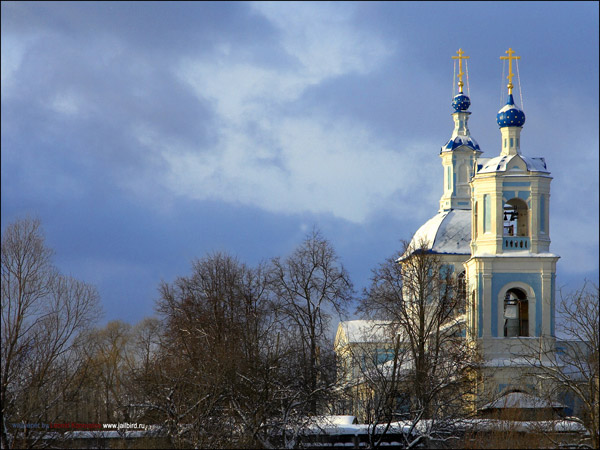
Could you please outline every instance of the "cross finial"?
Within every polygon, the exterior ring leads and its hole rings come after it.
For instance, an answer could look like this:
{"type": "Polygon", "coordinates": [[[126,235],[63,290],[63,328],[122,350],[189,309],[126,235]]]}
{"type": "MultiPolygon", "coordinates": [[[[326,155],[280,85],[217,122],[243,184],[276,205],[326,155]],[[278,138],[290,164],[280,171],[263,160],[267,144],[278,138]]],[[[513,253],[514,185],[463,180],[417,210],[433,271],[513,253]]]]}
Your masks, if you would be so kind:
{"type": "Polygon", "coordinates": [[[459,93],[463,93],[463,88],[464,84],[461,78],[465,75],[462,71],[462,60],[464,59],[468,59],[471,57],[467,56],[463,56],[464,52],[459,48],[460,49],[456,52],[459,56],[452,56],[452,59],[458,59],[459,63],[459,71],[458,76],[459,80],[458,85],[459,89],[459,93]]]}
{"type": "Polygon", "coordinates": [[[513,78],[514,74],[512,71],[512,60],[517,60],[521,58],[520,56],[512,56],[515,52],[510,48],[504,52],[508,54],[508,56],[501,56],[500,59],[504,60],[508,60],[509,64],[509,73],[507,77],[509,81],[508,86],[507,84],[508,90],[508,95],[512,94],[513,85],[512,82],[512,76],[513,78]]]}

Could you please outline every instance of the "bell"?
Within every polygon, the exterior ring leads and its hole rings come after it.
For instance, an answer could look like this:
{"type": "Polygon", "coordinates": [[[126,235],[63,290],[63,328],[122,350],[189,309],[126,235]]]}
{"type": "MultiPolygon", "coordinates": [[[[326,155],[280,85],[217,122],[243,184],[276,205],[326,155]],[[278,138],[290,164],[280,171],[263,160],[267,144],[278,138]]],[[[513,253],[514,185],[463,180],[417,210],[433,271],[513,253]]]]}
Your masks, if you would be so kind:
{"type": "Polygon", "coordinates": [[[507,319],[518,319],[519,315],[519,308],[518,301],[514,300],[511,299],[506,301],[505,305],[504,318],[507,319]]]}
{"type": "Polygon", "coordinates": [[[505,221],[509,220],[507,219],[507,215],[505,211],[504,214],[504,221],[505,221]]]}

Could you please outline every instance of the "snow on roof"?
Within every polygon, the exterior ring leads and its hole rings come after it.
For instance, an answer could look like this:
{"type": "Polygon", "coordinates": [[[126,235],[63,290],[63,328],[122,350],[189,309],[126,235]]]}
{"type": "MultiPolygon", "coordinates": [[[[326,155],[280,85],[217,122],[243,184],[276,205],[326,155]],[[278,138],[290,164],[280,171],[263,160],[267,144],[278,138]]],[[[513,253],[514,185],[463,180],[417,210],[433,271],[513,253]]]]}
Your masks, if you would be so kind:
{"type": "Polygon", "coordinates": [[[463,135],[453,134],[449,141],[442,147],[440,152],[447,152],[452,151],[459,148],[463,146],[467,147],[473,150],[480,151],[480,148],[477,142],[470,136],[463,135]]]}
{"type": "MultiPolygon", "coordinates": [[[[445,425],[449,428],[464,429],[469,429],[481,431],[501,430],[509,428],[516,431],[543,430],[550,432],[569,432],[586,433],[587,431],[583,425],[576,420],[518,421],[511,421],[494,419],[470,418],[471,419],[449,420],[443,422],[435,421],[438,426],[445,425]]],[[[385,429],[386,423],[375,424],[375,431],[372,424],[350,424],[320,427],[313,424],[306,426],[301,430],[301,434],[308,435],[363,435],[373,432],[380,433],[385,429]]],[[[434,425],[432,420],[420,420],[415,423],[410,421],[404,421],[392,422],[388,431],[390,435],[398,433],[417,435],[427,433],[434,425]]]]}
{"type": "Polygon", "coordinates": [[[516,158],[522,160],[525,164],[527,170],[531,172],[537,172],[550,173],[548,172],[544,158],[528,157],[521,155],[502,155],[490,159],[484,158],[480,158],[478,161],[478,174],[487,173],[513,171],[520,171],[518,160],[514,162],[517,164],[510,165],[510,162],[516,158]]]}
{"type": "Polygon", "coordinates": [[[391,327],[392,323],[391,321],[381,320],[352,320],[350,321],[341,321],[338,327],[339,328],[343,329],[346,337],[347,343],[363,343],[368,342],[372,343],[381,342],[388,342],[392,333],[391,327]]]}
{"type": "Polygon", "coordinates": [[[530,258],[550,258],[548,257],[561,258],[557,255],[552,253],[532,253],[526,252],[522,251],[504,251],[500,254],[486,253],[477,253],[477,257],[484,258],[503,258],[508,257],[515,258],[513,257],[530,258]]]}
{"type": "MultiPolygon", "coordinates": [[[[450,210],[438,213],[419,228],[412,238],[409,249],[411,252],[420,248],[421,242],[424,242],[429,250],[433,253],[452,254],[470,254],[471,228],[471,210],[450,210]]],[[[401,259],[407,257],[406,252],[401,259]]]]}
{"type": "Polygon", "coordinates": [[[575,420],[558,420],[536,421],[520,421],[476,418],[470,419],[462,419],[456,425],[461,428],[470,428],[476,430],[484,431],[510,429],[516,431],[527,431],[532,430],[537,431],[544,430],[548,432],[571,432],[584,433],[587,431],[582,424],[575,420]]]}
{"type": "Polygon", "coordinates": [[[356,424],[357,420],[356,416],[350,415],[326,415],[322,416],[316,416],[312,417],[311,423],[315,425],[323,427],[328,426],[339,426],[356,424]]]}
{"type": "Polygon", "coordinates": [[[465,324],[467,319],[465,314],[461,314],[457,316],[456,316],[440,326],[440,331],[442,332],[446,330],[455,328],[465,324]]]}
{"type": "Polygon", "coordinates": [[[511,408],[530,409],[559,408],[563,408],[566,406],[557,402],[551,402],[536,396],[522,392],[511,392],[485,405],[481,408],[482,410],[491,409],[500,409],[511,408]]]}
{"type": "MultiPolygon", "coordinates": [[[[351,424],[332,425],[324,424],[318,424],[314,422],[310,422],[301,430],[301,434],[308,435],[322,434],[329,435],[366,435],[372,432],[381,433],[386,427],[385,423],[375,424],[359,424],[355,423],[351,424]]],[[[401,421],[397,422],[391,422],[387,433],[391,435],[392,434],[401,433],[406,434],[411,433],[416,434],[416,430],[412,423],[407,421],[401,421]]]]}

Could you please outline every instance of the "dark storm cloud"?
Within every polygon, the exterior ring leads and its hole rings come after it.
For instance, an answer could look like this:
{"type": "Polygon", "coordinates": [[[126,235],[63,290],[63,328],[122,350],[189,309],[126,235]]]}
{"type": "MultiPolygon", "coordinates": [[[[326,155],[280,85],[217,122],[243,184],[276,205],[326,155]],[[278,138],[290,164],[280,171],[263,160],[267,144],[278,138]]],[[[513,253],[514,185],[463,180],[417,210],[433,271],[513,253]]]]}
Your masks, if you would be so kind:
{"type": "Polygon", "coordinates": [[[275,32],[265,19],[254,13],[245,4],[111,3],[41,3],[3,4],[2,24],[3,35],[25,47],[20,63],[3,94],[3,132],[7,131],[5,142],[13,136],[27,135],[50,146],[55,153],[74,160],[92,158],[94,163],[111,170],[121,170],[129,166],[145,165],[156,161],[148,157],[148,149],[137,141],[136,135],[146,131],[201,150],[209,145],[214,145],[214,115],[208,103],[190,92],[173,73],[173,68],[186,54],[195,56],[214,52],[217,45],[229,45],[263,62],[271,60],[277,55],[277,45],[272,45],[275,32]]]}
{"type": "Polygon", "coordinates": [[[9,33],[47,32],[60,34],[74,43],[81,39],[92,40],[104,36],[114,37],[127,44],[132,51],[158,55],[165,58],[178,57],[182,54],[195,54],[212,51],[213,46],[223,41],[250,46],[269,46],[276,32],[266,19],[252,10],[247,3],[232,2],[65,2],[4,2],[2,28],[9,33]]]}
{"type": "Polygon", "coordinates": [[[99,286],[109,316],[136,320],[151,313],[158,281],[187,273],[190,260],[213,250],[227,250],[252,263],[289,252],[316,223],[332,240],[359,287],[367,283],[370,269],[390,254],[437,210],[442,188],[439,148],[451,135],[452,57],[460,46],[470,55],[471,131],[488,157],[499,153],[499,131],[494,119],[506,86],[499,58],[510,45],[521,55],[520,70],[527,121],[523,133],[523,151],[529,156],[544,156],[552,173],[552,250],[561,255],[557,278],[598,274],[598,3],[530,2],[250,3],[234,2],[2,2],[2,224],[26,213],[40,216],[64,269],[99,286]]]}

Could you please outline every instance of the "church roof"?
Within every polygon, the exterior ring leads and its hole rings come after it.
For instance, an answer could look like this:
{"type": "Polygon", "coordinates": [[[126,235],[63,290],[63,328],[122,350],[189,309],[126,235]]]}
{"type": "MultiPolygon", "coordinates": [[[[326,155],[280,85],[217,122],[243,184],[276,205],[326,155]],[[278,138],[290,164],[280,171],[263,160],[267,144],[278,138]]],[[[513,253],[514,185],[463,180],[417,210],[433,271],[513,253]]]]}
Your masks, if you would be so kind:
{"type": "Polygon", "coordinates": [[[480,151],[480,147],[478,143],[469,135],[453,135],[450,139],[445,145],[441,147],[441,152],[446,152],[455,150],[459,147],[464,146],[476,151],[480,151]]]}
{"type": "Polygon", "coordinates": [[[455,112],[462,111],[467,111],[471,103],[469,97],[463,93],[460,93],[454,97],[452,102],[452,106],[455,112]]]}
{"type": "Polygon", "coordinates": [[[519,408],[524,409],[533,409],[556,408],[564,408],[563,404],[555,402],[551,402],[542,398],[523,392],[516,391],[508,393],[493,401],[485,405],[481,408],[482,410],[491,409],[519,408]]]}
{"type": "MultiPolygon", "coordinates": [[[[431,253],[446,254],[471,254],[470,244],[471,238],[471,210],[460,210],[456,209],[438,213],[419,228],[412,238],[409,249],[415,250],[421,248],[421,242],[425,243],[427,248],[431,253]]],[[[404,254],[403,258],[408,255],[404,254]]]]}
{"type": "Polygon", "coordinates": [[[507,127],[522,127],[525,122],[525,115],[523,111],[516,106],[514,102],[513,95],[509,93],[507,103],[503,108],[501,108],[497,115],[497,122],[500,128],[507,127]]]}
{"type": "Polygon", "coordinates": [[[477,174],[486,173],[514,171],[521,171],[521,166],[518,161],[524,162],[527,171],[534,172],[550,173],[547,169],[544,158],[527,157],[522,155],[513,155],[502,155],[490,159],[484,158],[479,158],[477,162],[477,174]],[[510,164],[512,160],[515,164],[510,164]]]}

